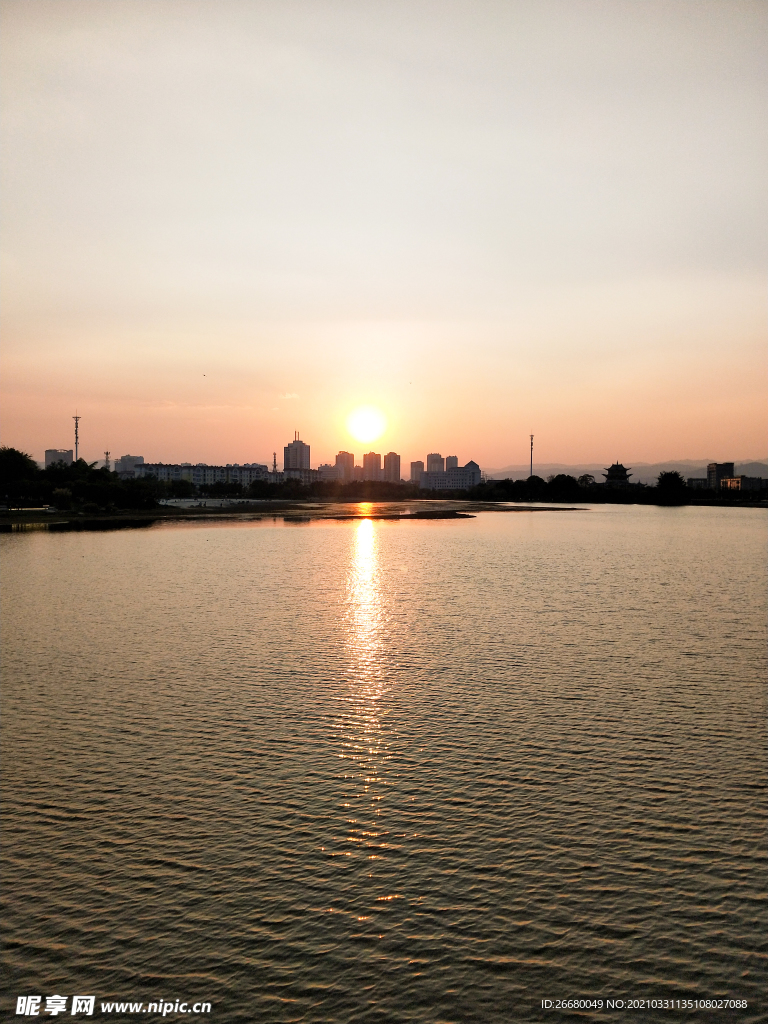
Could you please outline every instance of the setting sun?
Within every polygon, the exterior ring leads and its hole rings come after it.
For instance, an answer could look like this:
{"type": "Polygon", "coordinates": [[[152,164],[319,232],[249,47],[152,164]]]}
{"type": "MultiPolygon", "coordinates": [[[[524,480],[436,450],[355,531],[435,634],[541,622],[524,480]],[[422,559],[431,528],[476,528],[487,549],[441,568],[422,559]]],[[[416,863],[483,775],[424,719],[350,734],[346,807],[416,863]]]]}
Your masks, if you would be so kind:
{"type": "Polygon", "coordinates": [[[358,441],[365,444],[376,440],[384,433],[387,423],[385,416],[377,408],[370,406],[365,406],[352,411],[347,420],[347,428],[350,434],[358,441]]]}

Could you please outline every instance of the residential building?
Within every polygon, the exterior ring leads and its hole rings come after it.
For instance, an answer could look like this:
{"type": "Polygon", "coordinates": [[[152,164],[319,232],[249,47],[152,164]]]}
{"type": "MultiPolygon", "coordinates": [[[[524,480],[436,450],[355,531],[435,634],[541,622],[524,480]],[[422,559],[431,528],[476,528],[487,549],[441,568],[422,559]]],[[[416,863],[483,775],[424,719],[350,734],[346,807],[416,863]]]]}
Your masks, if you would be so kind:
{"type": "Polygon", "coordinates": [[[337,466],[330,464],[321,464],[317,470],[317,474],[318,480],[325,482],[331,482],[337,480],[337,466]]]}
{"type": "Polygon", "coordinates": [[[141,456],[124,455],[114,461],[114,471],[122,478],[130,479],[136,477],[136,466],[144,464],[144,458],[141,456]]]}
{"type": "Polygon", "coordinates": [[[446,456],[445,463],[445,467],[446,471],[450,469],[454,469],[458,468],[458,456],[446,456]]]}
{"type": "Polygon", "coordinates": [[[72,465],[73,461],[73,450],[50,449],[45,451],[45,468],[47,469],[51,466],[61,462],[67,465],[72,465]]]}
{"type": "Polygon", "coordinates": [[[388,452],[384,457],[383,479],[389,482],[400,483],[400,466],[401,462],[400,455],[393,452],[388,452]]]}
{"type": "Polygon", "coordinates": [[[421,477],[425,469],[423,461],[411,461],[410,481],[416,483],[420,483],[421,477]]]}
{"type": "Polygon", "coordinates": [[[431,453],[427,455],[427,461],[426,472],[431,473],[444,472],[445,468],[445,461],[439,453],[431,453]]]}
{"type": "Polygon", "coordinates": [[[421,473],[419,482],[420,488],[432,490],[466,490],[481,484],[481,473],[479,465],[472,460],[462,467],[452,467],[444,471],[426,472],[421,473]]]}
{"type": "Polygon", "coordinates": [[[253,463],[242,465],[212,466],[205,464],[151,464],[142,462],[135,465],[133,474],[138,478],[153,477],[159,481],[170,482],[186,480],[198,487],[204,487],[216,483],[237,483],[246,489],[254,480],[269,481],[272,475],[266,465],[253,463]]]}
{"type": "Polygon", "coordinates": [[[363,456],[363,478],[366,480],[381,480],[381,454],[370,452],[363,456]]]}
{"type": "Polygon", "coordinates": [[[342,451],[337,454],[335,461],[336,475],[337,480],[343,482],[351,482],[354,478],[354,454],[342,451]]]}
{"type": "Polygon", "coordinates": [[[299,439],[299,434],[295,431],[295,436],[293,441],[284,447],[284,472],[291,470],[309,470],[310,466],[310,446],[299,439]]]}
{"type": "Polygon", "coordinates": [[[734,463],[712,463],[707,466],[707,474],[708,488],[714,490],[720,490],[721,480],[734,477],[734,463]]]}
{"type": "Polygon", "coordinates": [[[693,489],[707,489],[708,485],[707,478],[688,478],[686,482],[688,488],[693,489]]]}
{"type": "Polygon", "coordinates": [[[284,469],[283,474],[284,480],[297,480],[303,485],[308,485],[317,481],[318,477],[318,471],[308,468],[294,468],[292,469],[284,469]]]}

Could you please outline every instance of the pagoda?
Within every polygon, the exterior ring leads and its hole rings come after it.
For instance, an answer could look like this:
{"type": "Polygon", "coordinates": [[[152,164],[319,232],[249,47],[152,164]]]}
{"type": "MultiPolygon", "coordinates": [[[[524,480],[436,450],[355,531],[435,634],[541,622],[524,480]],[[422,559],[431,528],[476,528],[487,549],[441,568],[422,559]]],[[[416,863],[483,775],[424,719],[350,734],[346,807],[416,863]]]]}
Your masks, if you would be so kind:
{"type": "Polygon", "coordinates": [[[628,486],[630,482],[629,478],[632,474],[621,464],[617,462],[613,464],[603,472],[606,486],[615,487],[624,487],[628,486]]]}

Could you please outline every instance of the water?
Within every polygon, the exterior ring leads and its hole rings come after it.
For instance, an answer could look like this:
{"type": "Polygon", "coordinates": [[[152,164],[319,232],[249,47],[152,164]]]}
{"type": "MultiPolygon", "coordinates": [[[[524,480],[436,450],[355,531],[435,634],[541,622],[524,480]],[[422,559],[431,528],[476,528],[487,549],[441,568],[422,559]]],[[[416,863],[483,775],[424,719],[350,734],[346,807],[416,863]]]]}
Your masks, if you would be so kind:
{"type": "Polygon", "coordinates": [[[209,1000],[217,1022],[467,1022],[644,1019],[766,1020],[766,513],[760,509],[601,507],[573,512],[486,514],[460,521],[152,526],[139,532],[3,535],[4,617],[5,1012],[13,1014],[17,994],[93,994],[102,1001],[209,1000]],[[737,1010],[542,1010],[541,999],[715,999],[748,1000],[737,1010]]]}

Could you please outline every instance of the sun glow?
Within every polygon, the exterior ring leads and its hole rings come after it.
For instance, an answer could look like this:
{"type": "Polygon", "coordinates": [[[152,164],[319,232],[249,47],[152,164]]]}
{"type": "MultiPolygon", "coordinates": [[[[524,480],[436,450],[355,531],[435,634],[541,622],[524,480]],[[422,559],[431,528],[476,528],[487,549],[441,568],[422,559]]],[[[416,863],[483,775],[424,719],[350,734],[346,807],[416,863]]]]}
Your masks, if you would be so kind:
{"type": "Polygon", "coordinates": [[[380,437],[386,429],[387,423],[385,416],[376,408],[372,406],[363,406],[353,411],[347,419],[347,428],[350,434],[358,441],[365,444],[374,441],[380,437]]]}

